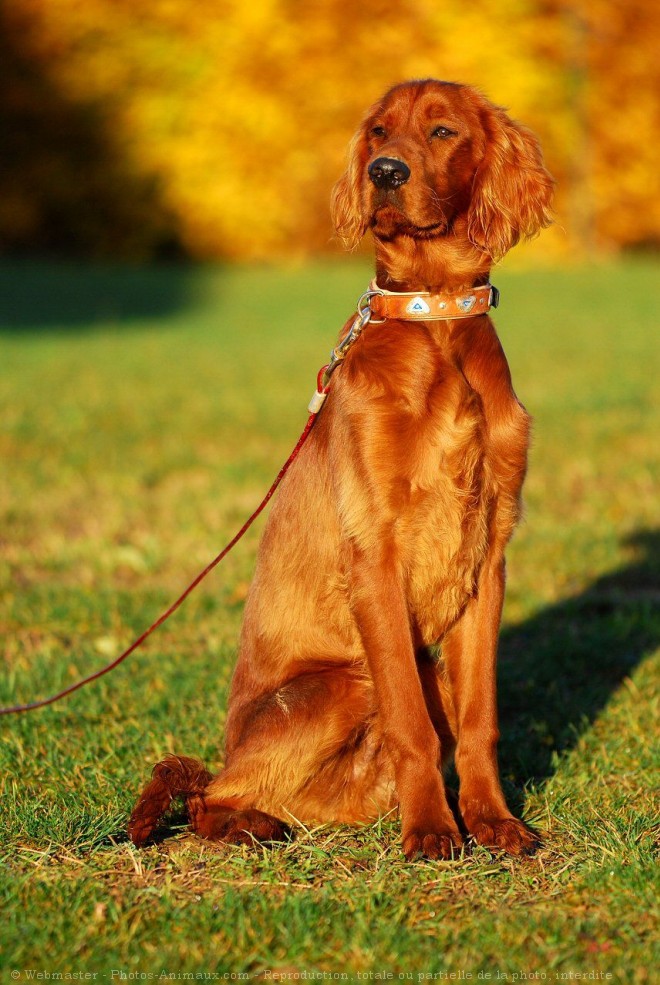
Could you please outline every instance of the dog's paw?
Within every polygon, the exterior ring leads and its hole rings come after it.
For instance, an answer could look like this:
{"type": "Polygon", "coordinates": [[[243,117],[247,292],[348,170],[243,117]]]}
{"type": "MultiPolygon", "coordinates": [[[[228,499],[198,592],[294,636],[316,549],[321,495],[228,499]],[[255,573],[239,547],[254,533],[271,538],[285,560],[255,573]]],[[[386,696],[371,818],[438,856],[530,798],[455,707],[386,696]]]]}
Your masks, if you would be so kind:
{"type": "Polygon", "coordinates": [[[540,837],[521,821],[511,817],[483,817],[468,826],[471,835],[478,844],[491,849],[502,851],[515,856],[530,855],[534,853],[540,845],[540,837]]]}
{"type": "Polygon", "coordinates": [[[129,821],[127,830],[129,838],[136,847],[142,847],[151,836],[161,817],[168,809],[171,803],[172,799],[169,789],[158,777],[150,782],[142,793],[134,808],[129,821]]]}
{"type": "Polygon", "coordinates": [[[448,860],[457,858],[460,853],[463,842],[462,837],[458,830],[449,829],[442,831],[434,831],[428,832],[421,830],[414,830],[408,833],[403,840],[403,853],[409,861],[419,857],[435,860],[439,859],[448,860]]]}
{"type": "Polygon", "coordinates": [[[142,847],[152,834],[156,826],[159,816],[144,816],[135,812],[131,816],[127,830],[128,836],[131,842],[137,847],[142,847]]]}
{"type": "Polygon", "coordinates": [[[222,827],[222,832],[220,836],[223,840],[233,844],[243,844],[252,845],[255,841],[260,843],[286,841],[290,832],[290,828],[285,823],[274,817],[255,809],[246,810],[233,812],[222,827]]]}
{"type": "Polygon", "coordinates": [[[187,804],[191,827],[196,834],[208,840],[223,841],[233,844],[242,844],[251,845],[257,842],[264,843],[287,840],[291,830],[285,823],[274,817],[256,809],[235,810],[221,805],[216,806],[205,803],[203,797],[191,797],[187,804]]]}

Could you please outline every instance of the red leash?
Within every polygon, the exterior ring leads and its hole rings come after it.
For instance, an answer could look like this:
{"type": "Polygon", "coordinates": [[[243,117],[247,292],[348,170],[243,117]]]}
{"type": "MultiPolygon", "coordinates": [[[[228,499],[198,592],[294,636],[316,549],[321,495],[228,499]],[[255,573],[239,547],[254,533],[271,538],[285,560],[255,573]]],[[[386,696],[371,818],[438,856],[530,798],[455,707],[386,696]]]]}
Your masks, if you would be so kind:
{"type": "Polygon", "coordinates": [[[216,567],[243,536],[268,503],[307,439],[325,400],[329,387],[331,375],[344,359],[349,349],[359,336],[362,330],[371,319],[370,299],[381,290],[368,290],[358,301],[356,317],[346,335],[332,352],[330,363],[319,370],[316,389],[308,407],[310,416],[298,441],[260,504],[233,538],[194,580],[177,599],[134,643],[112,662],[98,671],[66,688],[53,696],[26,704],[0,708],[0,716],[29,711],[51,704],[111,671],[120,664],[131,654],[176,611],[188,596],[212,570],[216,567]]]}
{"type": "MultiPolygon", "coordinates": [[[[216,567],[243,536],[268,503],[307,439],[311,431],[320,410],[320,407],[312,412],[298,441],[260,504],[232,539],[224,548],[193,581],[170,607],[127,649],[111,663],[87,677],[78,681],[53,696],[26,704],[0,708],[0,715],[5,715],[29,711],[51,704],[111,671],[120,664],[132,653],[159,627],[177,610],[188,596],[212,570],[216,567]]],[[[321,380],[321,375],[329,368],[324,366],[319,373],[316,392],[311,401],[320,400],[320,406],[327,391],[321,380]]]]}

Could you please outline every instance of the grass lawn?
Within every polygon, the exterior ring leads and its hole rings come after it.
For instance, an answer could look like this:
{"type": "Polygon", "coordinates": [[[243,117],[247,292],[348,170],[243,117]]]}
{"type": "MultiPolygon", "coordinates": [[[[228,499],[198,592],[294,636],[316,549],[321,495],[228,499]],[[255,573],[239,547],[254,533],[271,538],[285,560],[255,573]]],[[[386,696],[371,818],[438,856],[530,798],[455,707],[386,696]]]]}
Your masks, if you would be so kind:
{"type": "MultiPolygon", "coordinates": [[[[226,699],[244,600],[262,521],[148,644],[112,674],[45,710],[0,719],[2,980],[87,973],[98,980],[159,980],[196,973],[217,978],[362,976],[362,980],[589,981],[651,982],[657,971],[657,876],[655,882],[658,680],[660,641],[660,354],[656,266],[641,261],[565,271],[504,271],[494,279],[503,292],[496,320],[521,398],[535,418],[535,438],[526,490],[527,517],[510,547],[508,596],[500,648],[501,770],[512,806],[547,835],[536,858],[517,862],[479,849],[452,863],[404,862],[395,818],[367,828],[302,830],[290,845],[262,851],[206,844],[190,836],[175,815],[166,838],[139,852],[125,838],[127,815],[152,763],[171,750],[201,756],[210,764],[220,764],[226,699]]],[[[105,663],[141,632],[219,550],[254,508],[300,433],[317,371],[370,274],[358,260],[293,270],[188,268],[121,269],[5,264],[0,267],[0,442],[4,473],[0,489],[0,622],[3,652],[0,705],[46,696],[105,663]]]]}

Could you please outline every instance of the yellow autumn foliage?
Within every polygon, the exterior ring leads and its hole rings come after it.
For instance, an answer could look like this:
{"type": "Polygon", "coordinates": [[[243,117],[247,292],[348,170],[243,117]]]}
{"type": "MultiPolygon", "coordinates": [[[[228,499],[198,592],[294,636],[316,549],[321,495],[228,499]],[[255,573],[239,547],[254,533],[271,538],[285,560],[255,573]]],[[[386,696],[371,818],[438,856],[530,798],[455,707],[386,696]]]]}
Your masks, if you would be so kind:
{"type": "Polygon", "coordinates": [[[6,137],[5,166],[0,177],[0,237],[5,251],[40,249],[141,258],[182,253],[195,258],[251,259],[327,250],[332,237],[327,205],[331,186],[342,170],[347,142],[366,108],[386,87],[405,78],[430,76],[472,83],[539,132],[550,168],[558,179],[558,224],[543,240],[542,250],[571,252],[654,244],[660,240],[657,146],[660,129],[660,21],[655,0],[423,0],[395,4],[381,0],[249,0],[4,0],[0,66],[2,130],[6,137]]]}

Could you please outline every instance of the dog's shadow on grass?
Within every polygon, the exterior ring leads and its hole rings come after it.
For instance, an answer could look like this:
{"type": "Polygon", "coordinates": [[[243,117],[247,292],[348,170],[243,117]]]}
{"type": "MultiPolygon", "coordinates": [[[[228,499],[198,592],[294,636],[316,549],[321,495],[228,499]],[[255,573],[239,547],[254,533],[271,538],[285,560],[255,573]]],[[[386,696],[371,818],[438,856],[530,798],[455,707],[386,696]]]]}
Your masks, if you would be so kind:
{"type": "Polygon", "coordinates": [[[504,629],[501,633],[498,692],[500,715],[500,763],[503,777],[519,791],[510,798],[514,807],[524,785],[541,781],[553,773],[555,757],[574,745],[579,734],[592,723],[622,681],[660,641],[660,530],[639,530],[626,539],[625,546],[633,555],[630,563],[594,581],[582,593],[547,608],[517,626],[504,629]]]}

